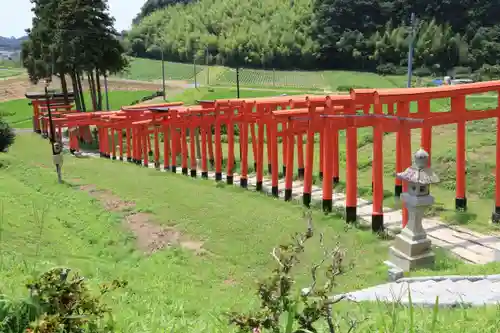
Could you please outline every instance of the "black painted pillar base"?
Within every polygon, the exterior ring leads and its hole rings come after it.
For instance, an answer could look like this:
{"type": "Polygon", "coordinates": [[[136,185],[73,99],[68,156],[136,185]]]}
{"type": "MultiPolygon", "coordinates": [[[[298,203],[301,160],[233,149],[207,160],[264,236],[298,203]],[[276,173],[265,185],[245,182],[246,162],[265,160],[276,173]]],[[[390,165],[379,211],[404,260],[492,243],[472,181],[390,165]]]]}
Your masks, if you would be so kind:
{"type": "Polygon", "coordinates": [[[197,170],[195,169],[191,169],[190,172],[190,174],[192,178],[196,178],[197,176],[197,170]]]}
{"type": "Polygon", "coordinates": [[[171,166],[171,172],[176,173],[176,166],[171,166]]]}
{"type": "Polygon", "coordinates": [[[249,187],[248,186],[248,179],[246,178],[240,178],[240,187],[245,188],[249,187]]]}
{"type": "Polygon", "coordinates": [[[160,162],[155,162],[154,165],[155,169],[160,169],[160,162]]]}
{"type": "Polygon", "coordinates": [[[143,165],[142,164],[142,160],[136,160],[136,164],[139,166],[143,165]]]}
{"type": "Polygon", "coordinates": [[[73,156],[75,154],[76,150],[72,149],[70,149],[70,152],[73,156]]]}
{"type": "Polygon", "coordinates": [[[309,209],[311,202],[311,193],[303,193],[303,202],[304,206],[308,207],[309,209]]]}
{"type": "Polygon", "coordinates": [[[284,164],[282,168],[283,174],[284,175],[286,175],[286,168],[287,168],[284,164]]]}
{"type": "Polygon", "coordinates": [[[285,189],[284,196],[284,200],[287,201],[291,201],[292,197],[292,189],[285,189]]]}
{"type": "Polygon", "coordinates": [[[182,167],[182,174],[187,176],[188,174],[188,168],[186,167],[182,167]]]}
{"type": "Polygon", "coordinates": [[[132,158],[131,157],[127,157],[127,162],[132,162],[132,158]]]}
{"type": "MultiPolygon", "coordinates": [[[[101,158],[105,157],[103,156],[105,155],[101,152],[99,152],[100,159],[101,158]]],[[[70,151],[71,153],[71,150],[70,151]]]]}
{"type": "Polygon", "coordinates": [[[298,168],[298,175],[299,179],[303,179],[304,178],[305,170],[304,168],[298,168]]]}
{"type": "Polygon", "coordinates": [[[263,189],[263,182],[261,181],[257,181],[256,184],[256,191],[262,191],[263,189]]]}
{"type": "Polygon", "coordinates": [[[268,164],[268,173],[271,174],[272,174],[272,168],[271,164],[268,164]]]}
{"type": "Polygon", "coordinates": [[[333,183],[334,185],[339,184],[340,180],[340,178],[338,177],[333,177],[333,183]]]}
{"type": "Polygon", "coordinates": [[[499,224],[500,222],[500,207],[495,207],[495,209],[493,213],[492,214],[492,223],[497,224],[499,224]]]}
{"type": "Polygon", "coordinates": [[[209,159],[209,163],[212,169],[213,168],[214,168],[215,161],[213,160],[215,159],[209,159]]]}
{"type": "Polygon", "coordinates": [[[357,207],[352,207],[346,206],[345,211],[346,222],[348,223],[352,223],[356,222],[357,218],[357,207]]]}
{"type": "Polygon", "coordinates": [[[319,172],[319,179],[322,180],[323,180],[323,172],[319,172]]]}
{"type": "Polygon", "coordinates": [[[467,199],[465,198],[456,198],[455,201],[455,206],[457,211],[466,211],[467,209],[467,199]]]}
{"type": "Polygon", "coordinates": [[[203,179],[208,179],[208,172],[206,171],[202,171],[201,176],[203,179]]]}
{"type": "Polygon", "coordinates": [[[233,185],[234,181],[234,176],[232,175],[227,175],[226,178],[226,183],[229,185],[233,185]]]}
{"type": "Polygon", "coordinates": [[[278,186],[273,186],[271,190],[271,192],[272,196],[277,198],[278,196],[279,198],[279,193],[278,186]]]}
{"type": "Polygon", "coordinates": [[[375,232],[380,232],[384,230],[384,215],[382,214],[373,214],[372,217],[372,231],[375,232]]]}
{"type": "Polygon", "coordinates": [[[164,168],[164,171],[170,171],[170,167],[168,166],[164,166],[163,170],[164,168]]]}
{"type": "Polygon", "coordinates": [[[254,169],[255,173],[257,169],[257,164],[258,163],[254,162],[254,169]]]}
{"type": "Polygon", "coordinates": [[[113,157],[110,159],[115,160],[117,159],[116,156],[111,156],[113,157]]]}
{"type": "Polygon", "coordinates": [[[331,199],[323,199],[322,204],[322,208],[325,213],[331,213],[333,208],[333,200],[331,199]]]}
{"type": "Polygon", "coordinates": [[[217,181],[217,182],[222,180],[222,173],[220,172],[216,172],[215,175],[215,181],[217,181]]]}
{"type": "Polygon", "coordinates": [[[40,134],[42,133],[41,130],[34,130],[35,133],[40,134]]]}
{"type": "Polygon", "coordinates": [[[122,156],[120,156],[119,159],[121,161],[123,161],[124,160],[122,156]]]}
{"type": "Polygon", "coordinates": [[[399,198],[402,193],[403,189],[402,191],[402,185],[395,185],[394,194],[394,196],[399,198]]]}

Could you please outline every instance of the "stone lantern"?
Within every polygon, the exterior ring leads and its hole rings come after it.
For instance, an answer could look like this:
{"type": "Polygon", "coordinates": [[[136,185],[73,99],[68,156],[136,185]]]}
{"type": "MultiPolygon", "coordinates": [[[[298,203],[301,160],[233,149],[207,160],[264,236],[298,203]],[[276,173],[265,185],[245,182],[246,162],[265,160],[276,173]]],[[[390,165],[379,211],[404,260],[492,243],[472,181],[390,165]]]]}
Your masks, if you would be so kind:
{"type": "Polygon", "coordinates": [[[408,271],[418,268],[433,266],[434,262],[435,256],[431,249],[431,242],[427,237],[426,233],[422,225],[422,219],[427,208],[434,204],[434,197],[430,195],[430,185],[440,182],[439,178],[432,169],[428,167],[429,154],[421,148],[414,154],[413,165],[395,176],[408,184],[408,188],[407,192],[401,194],[401,200],[403,201],[408,212],[408,223],[401,233],[395,237],[394,245],[389,248],[390,262],[404,271],[408,271]]]}

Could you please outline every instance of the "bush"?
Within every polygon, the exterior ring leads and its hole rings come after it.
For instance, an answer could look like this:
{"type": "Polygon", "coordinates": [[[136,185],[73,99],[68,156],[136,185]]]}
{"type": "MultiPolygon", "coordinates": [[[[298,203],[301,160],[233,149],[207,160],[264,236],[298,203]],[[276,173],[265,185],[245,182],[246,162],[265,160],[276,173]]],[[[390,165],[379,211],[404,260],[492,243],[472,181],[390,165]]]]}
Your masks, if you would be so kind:
{"type": "Polygon", "coordinates": [[[387,64],[382,64],[377,66],[376,68],[376,72],[381,75],[396,75],[398,70],[396,66],[394,64],[390,63],[385,63],[387,64]]]}
{"type": "Polygon", "coordinates": [[[456,67],[454,67],[450,72],[451,75],[455,77],[458,76],[470,76],[472,72],[472,70],[470,67],[458,66],[456,67]]]}
{"type": "Polygon", "coordinates": [[[0,152],[6,152],[9,147],[14,143],[15,139],[15,135],[14,131],[10,126],[4,119],[0,117],[0,152]]]}
{"type": "Polygon", "coordinates": [[[360,89],[371,88],[367,86],[351,85],[340,85],[335,89],[338,91],[346,91],[348,92],[352,89],[360,89]]]}
{"type": "Polygon", "coordinates": [[[417,76],[418,77],[427,77],[432,75],[432,71],[428,68],[424,67],[419,67],[421,68],[415,68],[417,69],[413,70],[413,75],[417,76]]]}
{"type": "Polygon", "coordinates": [[[12,302],[5,298],[0,298],[0,332],[9,332],[16,333],[27,332],[52,333],[61,332],[70,333],[93,332],[113,332],[113,324],[110,309],[101,302],[101,297],[111,290],[125,286],[127,282],[119,281],[114,281],[109,285],[102,285],[99,296],[95,296],[90,293],[84,279],[75,274],[70,276],[69,269],[61,268],[55,268],[43,274],[37,279],[26,285],[31,294],[26,301],[12,302]]]}

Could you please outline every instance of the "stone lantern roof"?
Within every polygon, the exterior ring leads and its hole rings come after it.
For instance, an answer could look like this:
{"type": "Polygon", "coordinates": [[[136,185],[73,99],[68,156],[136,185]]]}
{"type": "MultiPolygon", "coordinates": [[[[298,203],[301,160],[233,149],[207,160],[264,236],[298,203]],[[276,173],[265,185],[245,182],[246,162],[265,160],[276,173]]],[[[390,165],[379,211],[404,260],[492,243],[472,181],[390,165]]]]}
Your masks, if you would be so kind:
{"type": "Polygon", "coordinates": [[[439,178],[434,172],[431,168],[427,167],[429,158],[429,154],[425,151],[423,149],[419,149],[414,155],[413,164],[404,171],[400,173],[397,173],[396,177],[401,180],[409,182],[423,185],[427,185],[434,184],[440,182],[439,178]]]}

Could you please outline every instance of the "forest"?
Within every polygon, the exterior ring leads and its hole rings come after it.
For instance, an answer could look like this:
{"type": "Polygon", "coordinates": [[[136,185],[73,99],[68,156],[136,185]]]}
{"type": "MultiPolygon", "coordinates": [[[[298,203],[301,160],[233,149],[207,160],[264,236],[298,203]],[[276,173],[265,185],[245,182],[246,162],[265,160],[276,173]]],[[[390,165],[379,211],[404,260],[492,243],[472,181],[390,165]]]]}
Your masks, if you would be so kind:
{"type": "Polygon", "coordinates": [[[317,69],[321,68],[377,71],[383,74],[396,74],[406,66],[409,43],[414,40],[414,66],[421,72],[441,73],[457,67],[488,72],[497,71],[500,60],[500,0],[294,0],[162,0],[148,0],[125,39],[127,52],[134,56],[160,59],[163,50],[165,60],[263,68],[300,69],[317,69]],[[416,17],[413,32],[410,18],[412,11],[416,17]]]}

